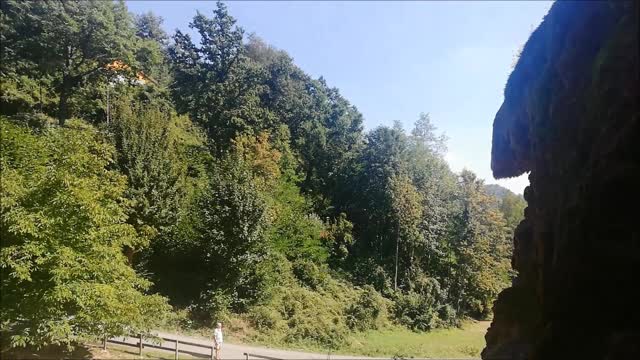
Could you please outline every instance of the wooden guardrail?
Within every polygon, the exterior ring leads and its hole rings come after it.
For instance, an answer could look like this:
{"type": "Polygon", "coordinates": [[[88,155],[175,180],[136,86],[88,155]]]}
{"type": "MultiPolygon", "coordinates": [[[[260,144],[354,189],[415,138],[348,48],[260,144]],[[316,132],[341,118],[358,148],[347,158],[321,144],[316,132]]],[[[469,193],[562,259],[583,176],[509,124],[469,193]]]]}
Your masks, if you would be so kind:
{"type": "Polygon", "coordinates": [[[179,353],[182,353],[198,357],[214,359],[214,345],[208,345],[164,337],[155,337],[161,340],[160,345],[147,342],[145,343],[142,335],[128,337],[137,339],[137,343],[133,343],[111,339],[103,339],[103,348],[106,349],[107,342],[120,345],[136,347],[139,349],[138,354],[141,355],[144,347],[162,350],[171,351],[175,352],[175,359],[179,359],[179,353]],[[203,348],[208,350],[209,355],[184,349],[180,349],[180,345],[185,345],[203,348]],[[162,346],[164,341],[176,344],[172,347],[162,346]]]}

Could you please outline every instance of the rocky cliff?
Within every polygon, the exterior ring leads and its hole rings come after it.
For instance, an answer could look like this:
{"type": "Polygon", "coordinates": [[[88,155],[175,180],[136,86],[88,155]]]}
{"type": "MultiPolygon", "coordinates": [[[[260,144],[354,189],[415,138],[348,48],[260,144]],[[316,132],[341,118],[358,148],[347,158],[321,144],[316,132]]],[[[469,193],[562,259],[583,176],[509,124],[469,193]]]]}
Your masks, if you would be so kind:
{"type": "Polygon", "coordinates": [[[558,1],[529,39],[505,88],[505,99],[494,120],[492,166],[495,178],[514,177],[529,171],[530,185],[523,194],[528,203],[524,219],[515,233],[512,266],[519,273],[511,287],[501,293],[494,307],[494,320],[486,336],[487,345],[482,354],[484,359],[640,359],[640,188],[640,134],[638,46],[638,1],[558,1]]]}

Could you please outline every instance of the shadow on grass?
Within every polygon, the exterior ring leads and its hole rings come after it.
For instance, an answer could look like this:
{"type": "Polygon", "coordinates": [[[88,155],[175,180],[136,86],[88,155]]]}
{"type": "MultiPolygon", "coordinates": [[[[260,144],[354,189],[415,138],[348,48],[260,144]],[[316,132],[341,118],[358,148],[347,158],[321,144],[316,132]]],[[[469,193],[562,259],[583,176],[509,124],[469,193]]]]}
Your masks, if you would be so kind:
{"type": "Polygon", "coordinates": [[[57,346],[48,346],[38,350],[26,348],[5,348],[4,346],[0,352],[0,359],[30,360],[35,359],[41,360],[48,359],[90,359],[94,358],[94,355],[87,346],[76,346],[74,350],[70,351],[65,347],[57,346]]]}

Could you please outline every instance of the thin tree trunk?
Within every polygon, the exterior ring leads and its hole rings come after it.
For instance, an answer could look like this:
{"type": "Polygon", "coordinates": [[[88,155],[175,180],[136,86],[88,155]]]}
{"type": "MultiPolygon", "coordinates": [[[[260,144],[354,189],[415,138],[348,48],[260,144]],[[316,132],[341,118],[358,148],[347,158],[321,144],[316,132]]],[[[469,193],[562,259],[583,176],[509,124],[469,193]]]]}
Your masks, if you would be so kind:
{"type": "Polygon", "coordinates": [[[398,225],[396,236],[396,245],[395,262],[395,266],[394,285],[394,291],[397,291],[398,270],[398,262],[399,246],[399,242],[400,236],[399,231],[399,227],[398,225]]]}
{"type": "Polygon", "coordinates": [[[58,113],[59,123],[62,127],[64,125],[66,120],[69,116],[68,105],[68,100],[70,96],[71,92],[71,80],[66,77],[63,80],[62,87],[60,92],[60,96],[58,108],[58,113]]]}

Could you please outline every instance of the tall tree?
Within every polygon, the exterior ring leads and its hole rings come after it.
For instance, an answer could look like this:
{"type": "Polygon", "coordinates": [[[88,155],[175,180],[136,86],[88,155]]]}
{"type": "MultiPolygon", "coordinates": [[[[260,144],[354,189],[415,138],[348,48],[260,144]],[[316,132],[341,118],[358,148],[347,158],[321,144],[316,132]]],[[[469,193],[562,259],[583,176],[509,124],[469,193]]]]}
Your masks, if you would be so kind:
{"type": "Polygon", "coordinates": [[[460,212],[456,220],[458,231],[454,248],[456,257],[455,282],[454,295],[457,301],[458,310],[479,317],[486,317],[490,312],[493,300],[502,289],[509,285],[509,267],[510,241],[505,221],[501,213],[497,208],[493,198],[484,191],[483,183],[475,174],[465,169],[460,175],[460,212]]]}
{"type": "Polygon", "coordinates": [[[12,345],[41,347],[51,344],[69,344],[111,336],[125,335],[132,331],[148,332],[162,320],[168,310],[165,300],[157,295],[145,295],[150,283],[137,275],[127,263],[122,251],[124,246],[138,247],[146,242],[127,222],[127,204],[123,196],[126,189],[126,178],[109,168],[115,153],[113,146],[104,142],[96,131],[83,122],[75,121],[65,128],[54,128],[37,135],[31,130],[1,119],[2,138],[1,149],[2,210],[0,220],[0,268],[2,311],[0,315],[2,326],[10,325],[12,345]]]}
{"type": "Polygon", "coordinates": [[[14,32],[9,32],[3,42],[8,57],[26,58],[37,67],[38,76],[52,77],[52,86],[58,97],[57,115],[62,125],[70,115],[69,102],[83,84],[96,82],[107,65],[117,60],[133,66],[134,32],[131,18],[123,1],[115,2],[94,0],[78,2],[58,1],[31,1],[23,2],[9,0],[2,5],[3,17],[18,30],[14,32]]]}
{"type": "Polygon", "coordinates": [[[260,84],[265,75],[259,67],[250,63],[244,54],[243,37],[244,31],[236,25],[236,20],[228,14],[226,6],[219,1],[212,19],[198,12],[189,26],[197,30],[201,38],[200,46],[195,45],[188,34],[177,31],[173,38],[174,44],[169,51],[174,73],[174,80],[172,88],[177,109],[180,113],[187,113],[205,128],[217,151],[221,151],[229,148],[232,139],[237,135],[244,132],[256,132],[269,128],[274,120],[273,115],[261,105],[260,97],[264,89],[260,84]]]}
{"type": "MultiPolygon", "coordinates": [[[[180,161],[174,129],[176,125],[175,117],[156,106],[142,105],[132,105],[126,101],[120,104],[115,112],[113,129],[117,154],[117,164],[121,173],[127,176],[128,182],[126,197],[132,201],[128,221],[140,234],[152,238],[160,232],[176,223],[184,191],[185,163],[180,161]]],[[[133,261],[134,248],[129,248],[127,252],[130,261],[133,261]]]]}
{"type": "Polygon", "coordinates": [[[422,219],[421,195],[413,185],[410,178],[404,174],[394,174],[389,181],[389,188],[396,230],[394,282],[394,289],[398,289],[398,272],[400,253],[401,247],[405,259],[403,269],[401,269],[406,276],[411,265],[414,262],[415,250],[421,242],[421,234],[419,230],[419,225],[422,219]]]}

